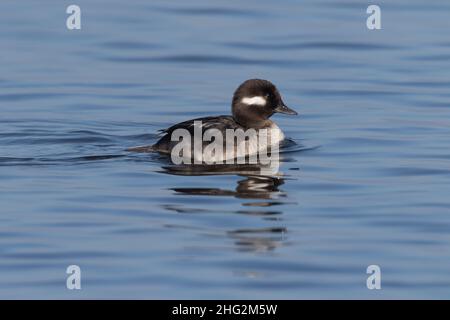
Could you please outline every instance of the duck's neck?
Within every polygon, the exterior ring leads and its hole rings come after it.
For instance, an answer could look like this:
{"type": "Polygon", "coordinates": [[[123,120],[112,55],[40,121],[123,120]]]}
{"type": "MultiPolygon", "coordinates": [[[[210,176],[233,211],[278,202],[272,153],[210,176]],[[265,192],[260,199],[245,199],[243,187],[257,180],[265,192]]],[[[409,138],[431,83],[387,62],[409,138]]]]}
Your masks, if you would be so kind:
{"type": "Polygon", "coordinates": [[[271,127],[273,123],[270,119],[260,120],[242,119],[234,117],[233,117],[236,122],[246,129],[252,129],[250,128],[256,129],[260,129],[267,128],[271,127]]]}

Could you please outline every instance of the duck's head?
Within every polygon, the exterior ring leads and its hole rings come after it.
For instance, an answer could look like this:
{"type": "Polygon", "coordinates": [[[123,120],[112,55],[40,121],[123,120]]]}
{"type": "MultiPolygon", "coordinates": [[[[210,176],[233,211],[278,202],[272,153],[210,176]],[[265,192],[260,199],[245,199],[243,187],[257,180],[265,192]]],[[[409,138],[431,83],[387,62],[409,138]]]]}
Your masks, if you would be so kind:
{"type": "Polygon", "coordinates": [[[245,127],[252,128],[259,128],[267,126],[267,120],[275,113],[282,113],[290,115],[297,115],[297,112],[291,109],[285,105],[277,88],[270,81],[259,79],[251,79],[244,82],[238,87],[234,93],[232,103],[232,114],[236,122],[245,127]]]}

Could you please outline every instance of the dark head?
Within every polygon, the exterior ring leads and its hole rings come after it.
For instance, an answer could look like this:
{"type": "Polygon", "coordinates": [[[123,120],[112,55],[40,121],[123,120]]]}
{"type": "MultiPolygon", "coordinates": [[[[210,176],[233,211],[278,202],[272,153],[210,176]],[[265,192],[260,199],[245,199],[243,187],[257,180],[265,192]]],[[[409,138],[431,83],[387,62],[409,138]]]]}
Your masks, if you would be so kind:
{"type": "Polygon", "coordinates": [[[268,119],[275,113],[282,113],[292,115],[297,115],[297,112],[289,108],[285,105],[277,88],[270,82],[266,80],[256,79],[250,79],[241,84],[237,89],[234,94],[232,102],[232,114],[236,122],[237,122],[245,127],[260,128],[266,126],[268,119]]]}

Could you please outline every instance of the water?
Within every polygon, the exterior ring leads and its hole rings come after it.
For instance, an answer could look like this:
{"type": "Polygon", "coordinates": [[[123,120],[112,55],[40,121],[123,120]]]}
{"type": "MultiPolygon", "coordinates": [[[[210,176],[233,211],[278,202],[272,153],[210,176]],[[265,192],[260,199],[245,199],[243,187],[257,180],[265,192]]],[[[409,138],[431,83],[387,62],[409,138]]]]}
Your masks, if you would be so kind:
{"type": "Polygon", "coordinates": [[[0,281],[0,298],[450,298],[450,72],[449,3],[442,1],[381,1],[382,31],[368,31],[365,25],[368,1],[260,1],[154,1],[75,1],[82,8],[82,31],[68,31],[65,27],[65,4],[43,1],[3,1],[0,5],[0,281]],[[125,148],[156,142],[156,130],[189,118],[228,113],[232,92],[243,80],[254,77],[266,78],[277,84],[287,104],[301,113],[301,117],[274,116],[291,141],[284,151],[279,177],[262,177],[250,172],[173,171],[164,156],[126,153],[125,148]],[[66,268],[73,263],[82,269],[82,291],[66,290],[66,268]],[[382,269],[382,290],[368,290],[366,268],[374,263],[382,269]]]}

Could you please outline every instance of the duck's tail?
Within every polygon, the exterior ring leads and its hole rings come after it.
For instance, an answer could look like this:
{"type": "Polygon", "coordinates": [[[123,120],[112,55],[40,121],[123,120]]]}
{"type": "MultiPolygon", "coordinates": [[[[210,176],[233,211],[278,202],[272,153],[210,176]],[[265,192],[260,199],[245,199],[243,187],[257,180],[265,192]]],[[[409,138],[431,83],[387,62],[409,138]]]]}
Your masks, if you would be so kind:
{"type": "Polygon", "coordinates": [[[129,148],[124,151],[132,152],[145,153],[155,152],[157,151],[152,145],[149,145],[145,146],[138,146],[129,148]]]}

